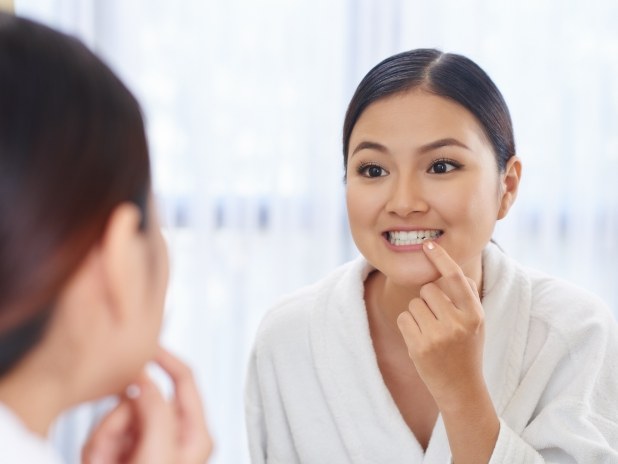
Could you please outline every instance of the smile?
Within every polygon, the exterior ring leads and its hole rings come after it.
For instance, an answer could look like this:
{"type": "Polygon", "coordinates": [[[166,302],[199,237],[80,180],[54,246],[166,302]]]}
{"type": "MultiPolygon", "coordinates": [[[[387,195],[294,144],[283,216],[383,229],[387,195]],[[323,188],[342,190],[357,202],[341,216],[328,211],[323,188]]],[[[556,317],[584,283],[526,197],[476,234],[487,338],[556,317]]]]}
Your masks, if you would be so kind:
{"type": "Polygon", "coordinates": [[[385,233],[387,239],[393,246],[400,246],[417,245],[422,243],[426,240],[431,240],[436,239],[442,235],[444,231],[438,230],[417,230],[413,231],[389,231],[385,233]]]}

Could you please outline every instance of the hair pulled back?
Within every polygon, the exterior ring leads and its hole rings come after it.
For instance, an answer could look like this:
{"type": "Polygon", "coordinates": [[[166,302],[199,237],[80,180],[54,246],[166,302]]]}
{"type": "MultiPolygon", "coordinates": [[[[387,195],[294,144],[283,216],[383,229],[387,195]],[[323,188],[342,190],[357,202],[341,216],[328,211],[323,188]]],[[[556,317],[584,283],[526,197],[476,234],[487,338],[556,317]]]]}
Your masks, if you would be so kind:
{"type": "Polygon", "coordinates": [[[447,98],[461,105],[474,115],[480,124],[493,148],[499,171],[504,171],[509,158],[515,154],[515,145],[511,117],[505,101],[499,90],[490,78],[478,65],[468,58],[458,54],[444,53],[434,49],[416,49],[397,54],[382,61],[369,71],[359,84],[348,106],[343,127],[343,161],[347,176],[347,164],[350,136],[357,121],[367,107],[378,100],[417,88],[420,88],[435,95],[447,98]]]}
{"type": "Polygon", "coordinates": [[[0,13],[0,376],[9,370],[42,337],[59,293],[91,249],[100,239],[113,209],[123,202],[133,202],[140,207],[145,225],[147,199],[150,186],[150,170],[147,145],[140,108],[135,98],[107,66],[76,39],[29,20],[0,13]]]}

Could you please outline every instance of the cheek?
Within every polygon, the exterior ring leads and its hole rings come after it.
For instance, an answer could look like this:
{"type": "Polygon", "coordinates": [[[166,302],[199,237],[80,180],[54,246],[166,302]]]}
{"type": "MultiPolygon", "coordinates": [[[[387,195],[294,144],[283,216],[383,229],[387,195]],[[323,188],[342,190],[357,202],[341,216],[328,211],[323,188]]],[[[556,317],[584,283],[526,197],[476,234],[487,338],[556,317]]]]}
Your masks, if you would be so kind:
{"type": "Polygon", "coordinates": [[[358,202],[357,202],[353,192],[350,188],[346,188],[346,209],[350,225],[353,228],[357,221],[358,217],[357,206],[358,202]]]}
{"type": "Polygon", "coordinates": [[[159,314],[162,314],[164,306],[169,276],[169,259],[167,246],[165,240],[159,231],[157,234],[154,250],[153,276],[152,276],[154,292],[152,292],[156,299],[154,303],[156,310],[159,314]]]}
{"type": "Polygon", "coordinates": [[[496,222],[499,208],[499,194],[496,182],[493,177],[486,179],[477,179],[461,185],[454,185],[446,192],[436,192],[433,203],[434,207],[438,208],[445,218],[449,218],[449,222],[463,224],[469,222],[479,225],[496,222]]]}
{"type": "Polygon", "coordinates": [[[472,248],[483,247],[491,239],[497,221],[498,203],[497,196],[489,189],[472,191],[469,195],[462,195],[452,206],[452,219],[458,223],[461,227],[461,231],[465,236],[465,242],[472,248]]]}
{"type": "Polygon", "coordinates": [[[158,230],[153,235],[148,238],[150,242],[146,263],[145,276],[145,290],[142,297],[142,310],[141,315],[143,327],[143,332],[147,337],[149,343],[158,338],[161,329],[163,317],[166,293],[168,282],[169,268],[167,248],[163,238],[158,230]],[[144,330],[145,326],[150,329],[144,330]]]}
{"type": "Polygon", "coordinates": [[[470,202],[470,207],[474,215],[480,218],[484,221],[494,224],[497,220],[498,213],[500,208],[500,194],[498,185],[494,182],[492,177],[492,181],[486,181],[484,189],[476,189],[473,197],[470,202]]]}
{"type": "Polygon", "coordinates": [[[346,204],[349,217],[356,222],[367,223],[372,222],[384,207],[383,189],[373,186],[369,187],[355,183],[350,183],[346,188],[346,204]]]}
{"type": "Polygon", "coordinates": [[[374,212],[375,207],[372,203],[372,199],[366,195],[362,188],[358,188],[358,186],[350,186],[346,188],[346,203],[348,219],[351,232],[354,237],[368,230],[371,223],[374,216],[374,212]]]}
{"type": "Polygon", "coordinates": [[[426,196],[430,211],[429,215],[433,218],[438,218],[448,227],[460,227],[465,225],[477,213],[473,212],[479,208],[477,193],[470,189],[456,183],[450,184],[445,184],[433,186],[426,190],[426,196]]]}

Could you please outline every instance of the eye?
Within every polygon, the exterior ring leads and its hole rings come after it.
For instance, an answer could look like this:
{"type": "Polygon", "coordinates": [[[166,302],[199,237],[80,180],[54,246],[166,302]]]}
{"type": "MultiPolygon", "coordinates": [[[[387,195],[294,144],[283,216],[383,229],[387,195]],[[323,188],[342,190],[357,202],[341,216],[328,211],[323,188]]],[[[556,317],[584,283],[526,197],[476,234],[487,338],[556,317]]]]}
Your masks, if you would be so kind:
{"type": "Polygon", "coordinates": [[[429,173],[436,174],[444,174],[449,172],[455,169],[458,169],[462,167],[462,165],[454,160],[446,159],[441,159],[433,162],[428,171],[429,173]]]}
{"type": "Polygon", "coordinates": [[[370,163],[366,163],[368,164],[363,164],[359,167],[357,171],[360,175],[371,178],[381,177],[386,175],[389,173],[385,169],[380,166],[376,164],[370,163]]]}

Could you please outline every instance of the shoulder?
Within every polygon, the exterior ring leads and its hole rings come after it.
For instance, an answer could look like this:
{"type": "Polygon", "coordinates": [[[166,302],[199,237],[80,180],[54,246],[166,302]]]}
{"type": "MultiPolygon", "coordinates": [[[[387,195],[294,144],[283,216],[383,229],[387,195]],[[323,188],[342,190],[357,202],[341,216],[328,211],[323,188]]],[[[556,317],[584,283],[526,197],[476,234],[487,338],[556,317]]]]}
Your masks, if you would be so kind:
{"type": "Polygon", "coordinates": [[[523,265],[491,243],[486,249],[484,265],[491,275],[487,281],[490,287],[505,287],[514,288],[518,291],[510,293],[506,289],[499,292],[504,296],[512,297],[515,293],[528,295],[520,300],[522,304],[529,305],[529,313],[531,318],[544,322],[558,330],[566,330],[589,325],[614,325],[616,321],[615,316],[605,302],[596,295],[580,286],[566,280],[523,265]]]}
{"type": "Polygon", "coordinates": [[[32,434],[11,411],[0,402],[0,428],[2,436],[2,446],[0,446],[0,462],[4,464],[15,464],[27,462],[46,464],[61,464],[61,460],[52,447],[48,442],[32,434]]]}
{"type": "Polygon", "coordinates": [[[540,344],[544,344],[548,336],[568,350],[575,344],[585,344],[598,346],[606,341],[612,334],[617,336],[618,327],[615,316],[606,304],[597,296],[576,284],[523,265],[492,244],[486,248],[484,257],[485,281],[489,294],[498,310],[506,319],[517,308],[518,318],[525,317],[528,335],[536,334],[540,344]]]}
{"type": "Polygon", "coordinates": [[[595,351],[601,358],[606,350],[618,354],[615,340],[618,339],[618,323],[614,314],[605,302],[598,296],[580,286],[568,281],[545,273],[538,270],[522,267],[526,273],[530,284],[530,324],[529,333],[530,341],[537,338],[537,345],[546,345],[547,348],[561,346],[564,353],[573,359],[578,359],[585,363],[593,362],[595,351]]]}
{"type": "Polygon", "coordinates": [[[530,280],[531,290],[532,316],[543,321],[561,331],[568,332],[577,329],[597,327],[603,329],[613,328],[616,322],[615,317],[604,301],[593,293],[575,284],[559,278],[551,276],[537,270],[526,269],[530,280]]]}
{"type": "Polygon", "coordinates": [[[257,350],[266,344],[271,344],[277,340],[281,341],[301,335],[308,330],[310,317],[317,305],[327,301],[331,296],[340,292],[341,285],[353,280],[362,270],[366,264],[363,259],[359,258],[341,265],[316,282],[281,297],[266,313],[261,322],[256,335],[255,346],[257,350]]]}

